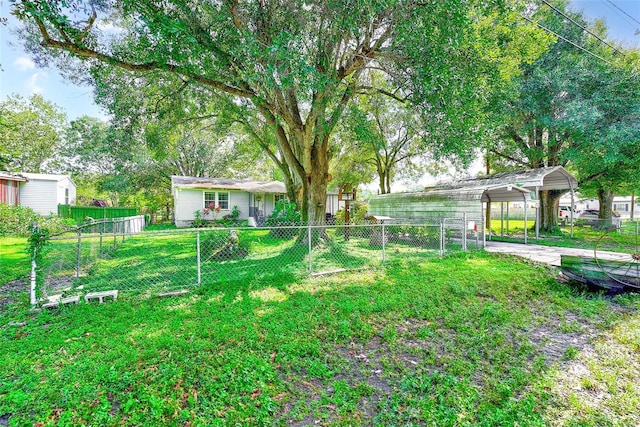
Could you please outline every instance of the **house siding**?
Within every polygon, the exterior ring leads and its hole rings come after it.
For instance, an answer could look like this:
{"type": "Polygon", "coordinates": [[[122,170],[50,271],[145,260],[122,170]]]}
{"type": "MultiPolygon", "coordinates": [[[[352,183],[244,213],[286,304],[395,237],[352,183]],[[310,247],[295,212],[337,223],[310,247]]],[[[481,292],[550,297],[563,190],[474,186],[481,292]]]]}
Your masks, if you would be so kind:
{"type": "Polygon", "coordinates": [[[200,210],[204,208],[204,192],[229,192],[229,210],[222,210],[218,213],[214,215],[213,213],[208,216],[203,218],[208,220],[219,219],[231,213],[233,206],[238,206],[240,213],[239,220],[247,219],[249,215],[248,209],[250,193],[239,191],[232,191],[224,189],[194,189],[176,188],[174,191],[174,201],[175,223],[177,227],[190,227],[195,217],[195,211],[200,210]]]}

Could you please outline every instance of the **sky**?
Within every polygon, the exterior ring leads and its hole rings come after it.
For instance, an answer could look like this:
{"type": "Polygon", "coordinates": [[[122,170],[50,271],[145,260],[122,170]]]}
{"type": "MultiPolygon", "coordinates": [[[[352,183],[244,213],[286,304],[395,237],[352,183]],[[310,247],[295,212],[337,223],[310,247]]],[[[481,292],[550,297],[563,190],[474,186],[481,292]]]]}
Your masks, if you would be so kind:
{"type": "MultiPolygon", "coordinates": [[[[37,93],[62,108],[70,120],[86,115],[107,119],[106,114],[93,102],[92,87],[81,87],[65,81],[55,68],[38,68],[26,52],[20,47],[19,41],[12,31],[17,22],[9,15],[9,0],[0,0],[0,16],[9,18],[9,26],[0,25],[0,102],[13,94],[19,94],[25,97],[37,93]]],[[[626,45],[640,45],[640,0],[571,0],[572,7],[576,10],[581,10],[588,19],[605,19],[608,25],[611,38],[626,45]]]]}

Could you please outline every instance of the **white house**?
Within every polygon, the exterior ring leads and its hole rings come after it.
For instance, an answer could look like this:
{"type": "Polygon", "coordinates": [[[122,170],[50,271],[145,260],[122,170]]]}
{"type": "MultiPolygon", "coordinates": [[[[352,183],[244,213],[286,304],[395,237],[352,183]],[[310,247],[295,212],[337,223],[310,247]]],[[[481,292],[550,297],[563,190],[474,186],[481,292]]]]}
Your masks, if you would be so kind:
{"type": "Polygon", "coordinates": [[[19,175],[27,179],[19,184],[19,204],[30,208],[42,215],[57,214],[59,204],[67,204],[74,205],[76,198],[76,186],[69,175],[40,174],[30,173],[20,173],[19,175]]]}
{"type": "Polygon", "coordinates": [[[174,221],[177,227],[186,227],[191,226],[195,218],[196,211],[200,211],[201,219],[212,220],[219,219],[232,213],[235,205],[239,211],[239,219],[243,220],[252,218],[259,223],[273,211],[276,202],[286,196],[286,187],[282,182],[274,181],[268,182],[248,180],[221,179],[201,177],[171,176],[172,193],[174,200],[174,221]],[[210,210],[208,215],[201,215],[204,209],[210,210]]]}

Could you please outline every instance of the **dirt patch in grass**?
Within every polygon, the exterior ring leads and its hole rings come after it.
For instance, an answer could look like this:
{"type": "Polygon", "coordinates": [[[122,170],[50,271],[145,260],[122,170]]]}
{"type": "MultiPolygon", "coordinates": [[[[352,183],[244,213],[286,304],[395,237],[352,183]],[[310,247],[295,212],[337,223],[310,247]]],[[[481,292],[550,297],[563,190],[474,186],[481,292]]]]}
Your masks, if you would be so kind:
{"type": "Polygon", "coordinates": [[[21,278],[6,283],[0,286],[0,310],[6,309],[4,308],[15,303],[20,299],[19,293],[28,291],[28,278],[21,278]]]}

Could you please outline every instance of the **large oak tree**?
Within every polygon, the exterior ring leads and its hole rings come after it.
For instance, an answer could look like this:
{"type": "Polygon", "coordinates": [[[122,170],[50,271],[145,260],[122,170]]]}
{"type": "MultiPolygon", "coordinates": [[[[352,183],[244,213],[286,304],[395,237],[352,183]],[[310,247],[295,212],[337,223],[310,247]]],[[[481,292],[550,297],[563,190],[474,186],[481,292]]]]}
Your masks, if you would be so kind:
{"type": "MultiPolygon", "coordinates": [[[[473,23],[495,12],[493,2],[452,0],[426,1],[404,0],[296,0],[237,0],[207,1],[169,0],[162,2],[147,0],[42,1],[24,0],[13,3],[13,13],[26,25],[24,33],[38,59],[54,58],[59,65],[68,64],[71,57],[82,59],[82,64],[74,68],[73,73],[79,75],[77,68],[84,69],[94,77],[99,90],[101,82],[98,76],[115,67],[141,78],[154,74],[154,81],[165,80],[196,88],[206,94],[224,96],[237,105],[242,105],[260,115],[275,137],[279,159],[284,163],[301,189],[303,215],[314,222],[324,219],[330,156],[330,138],[349,102],[360,93],[377,90],[362,78],[367,68],[376,68],[386,74],[398,90],[424,108],[436,108],[451,116],[451,122],[467,125],[466,119],[473,116],[470,108],[463,108],[465,102],[479,102],[486,97],[487,83],[490,79],[492,55],[480,55],[477,50],[486,46],[478,42],[473,23]]],[[[501,35],[500,45],[488,44],[498,50],[509,42],[501,35]]]]}

